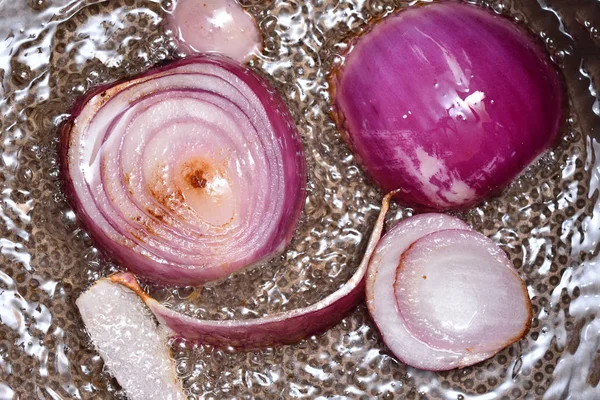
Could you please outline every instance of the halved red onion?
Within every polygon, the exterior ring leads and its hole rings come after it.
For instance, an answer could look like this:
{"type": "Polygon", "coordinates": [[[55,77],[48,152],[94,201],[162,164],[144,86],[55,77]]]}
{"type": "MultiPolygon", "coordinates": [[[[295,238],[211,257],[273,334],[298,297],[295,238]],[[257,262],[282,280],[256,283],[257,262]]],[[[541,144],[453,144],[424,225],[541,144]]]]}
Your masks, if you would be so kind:
{"type": "Polygon", "coordinates": [[[563,95],[559,75],[549,58],[527,33],[506,19],[476,7],[449,1],[409,8],[374,25],[371,31],[357,39],[340,70],[334,73],[330,82],[336,119],[365,170],[380,187],[387,191],[402,188],[397,198],[407,205],[427,209],[447,209],[472,205],[499,191],[553,143],[557,136],[562,118],[563,95]]]}
{"type": "Polygon", "coordinates": [[[137,295],[129,290],[106,279],[101,279],[79,297],[76,302],[87,331],[109,370],[125,391],[129,400],[183,400],[187,398],[179,382],[166,340],[165,332],[156,323],[154,318],[137,295]]]}
{"type": "Polygon", "coordinates": [[[323,332],[336,324],[364,297],[364,277],[372,254],[380,238],[391,194],[384,198],[379,216],[368,243],[362,261],[353,276],[337,291],[311,306],[254,319],[244,320],[204,320],[196,319],[174,311],[164,306],[149,296],[141,289],[133,275],[129,273],[115,274],[107,279],[130,289],[137,294],[154,314],[161,325],[166,328],[170,337],[181,337],[220,347],[230,347],[246,350],[259,348],[272,345],[294,343],[310,335],[323,332]]]}
{"type": "Polygon", "coordinates": [[[215,52],[229,57],[241,63],[259,52],[262,47],[262,37],[254,18],[244,10],[236,0],[177,0],[175,8],[169,16],[168,20],[171,28],[175,30],[181,45],[188,46],[191,53],[210,53],[215,52]]]}
{"type": "Polygon", "coordinates": [[[417,368],[429,370],[446,370],[468,366],[488,358],[521,338],[529,328],[531,317],[531,306],[526,287],[503,251],[490,239],[472,230],[458,219],[440,214],[424,214],[401,222],[383,237],[371,260],[366,287],[368,308],[387,346],[400,361],[417,368]]]}
{"type": "Polygon", "coordinates": [[[283,101],[267,82],[249,69],[221,56],[190,57],[150,71],[133,79],[95,90],[76,107],[61,136],[61,155],[67,191],[77,214],[99,246],[132,271],[155,281],[177,284],[196,284],[223,277],[241,268],[260,261],[283,249],[291,239],[304,202],[306,177],[302,146],[292,118],[283,101]]]}

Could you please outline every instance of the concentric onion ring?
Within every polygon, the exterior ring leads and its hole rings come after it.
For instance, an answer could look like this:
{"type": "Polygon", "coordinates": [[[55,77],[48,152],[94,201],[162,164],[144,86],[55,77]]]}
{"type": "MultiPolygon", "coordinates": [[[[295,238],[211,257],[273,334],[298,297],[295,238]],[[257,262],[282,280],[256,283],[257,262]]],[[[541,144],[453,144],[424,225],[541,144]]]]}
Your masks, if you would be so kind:
{"type": "Polygon", "coordinates": [[[250,70],[223,57],[201,56],[178,61],[130,80],[97,90],[85,98],[63,129],[61,151],[66,186],[77,214],[98,244],[118,261],[134,272],[155,281],[176,284],[196,284],[221,278],[241,268],[260,261],[283,249],[290,241],[304,202],[306,175],[302,146],[295,125],[283,101],[268,83],[250,70]]]}
{"type": "Polygon", "coordinates": [[[366,288],[368,308],[386,344],[400,361],[417,368],[429,370],[446,370],[468,366],[489,358],[502,349],[520,339],[528,331],[531,317],[531,306],[525,285],[502,250],[493,242],[482,234],[475,232],[460,220],[441,214],[424,214],[402,221],[382,238],[370,262],[366,288]]]}

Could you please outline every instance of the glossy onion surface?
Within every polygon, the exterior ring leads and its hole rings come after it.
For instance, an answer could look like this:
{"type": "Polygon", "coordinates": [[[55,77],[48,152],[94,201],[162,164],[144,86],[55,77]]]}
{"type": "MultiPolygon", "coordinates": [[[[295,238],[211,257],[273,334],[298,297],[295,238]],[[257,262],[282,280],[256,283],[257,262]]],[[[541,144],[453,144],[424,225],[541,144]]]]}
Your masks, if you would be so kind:
{"type": "Polygon", "coordinates": [[[470,5],[444,2],[408,9],[377,23],[372,30],[356,40],[342,67],[332,76],[331,87],[335,117],[366,171],[377,184],[386,191],[402,188],[397,198],[406,205],[426,209],[440,210],[470,206],[499,191],[553,143],[557,136],[562,118],[563,95],[559,76],[548,57],[526,32],[506,19],[470,5]]]}
{"type": "Polygon", "coordinates": [[[157,282],[180,284],[196,284],[223,277],[238,269],[260,261],[283,249],[291,238],[304,202],[306,179],[303,151],[295,125],[283,101],[267,82],[250,70],[221,56],[187,58],[154,70],[133,79],[97,90],[86,98],[76,107],[73,118],[65,124],[61,138],[63,170],[67,191],[77,214],[99,246],[132,271],[157,282]]]}

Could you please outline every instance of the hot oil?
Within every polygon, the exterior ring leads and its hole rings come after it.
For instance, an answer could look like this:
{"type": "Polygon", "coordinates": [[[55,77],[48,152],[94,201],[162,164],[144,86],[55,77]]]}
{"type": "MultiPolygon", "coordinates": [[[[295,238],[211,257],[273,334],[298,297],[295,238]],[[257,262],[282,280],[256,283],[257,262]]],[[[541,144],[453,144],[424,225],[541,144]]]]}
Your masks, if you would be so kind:
{"type": "MultiPolygon", "coordinates": [[[[596,258],[600,229],[599,103],[590,79],[600,80],[599,16],[593,0],[563,1],[503,0],[484,5],[518,22],[539,37],[564,73],[570,104],[562,138],[555,148],[522,175],[505,193],[459,216],[503,246],[529,287],[535,317],[528,337],[487,361],[466,369],[440,373],[418,371],[398,363],[384,347],[363,304],[324,335],[309,338],[299,344],[241,354],[177,340],[172,344],[178,371],[188,393],[194,398],[413,398],[475,399],[542,398],[545,391],[559,395],[570,386],[572,392],[600,398],[600,391],[595,389],[600,373],[595,351],[599,335],[594,309],[600,289],[596,258]]],[[[135,0],[87,1],[36,0],[8,3],[0,1],[0,127],[2,146],[0,177],[2,196],[0,235],[0,398],[123,398],[118,385],[103,368],[103,361],[91,347],[73,302],[95,279],[119,268],[101,257],[69,208],[62,193],[56,156],[57,129],[75,99],[92,86],[132,75],[178,55],[176,44],[160,25],[171,2],[135,0]]],[[[364,30],[367,22],[413,4],[400,1],[254,1],[243,3],[256,18],[266,41],[264,51],[251,65],[269,79],[285,97],[303,137],[309,170],[308,199],[294,240],[284,255],[271,262],[198,289],[149,289],[170,306],[201,318],[249,318],[314,303],[344,284],[358,264],[382,197],[364,176],[329,117],[328,70],[342,62],[348,37],[364,30]]],[[[388,226],[413,211],[396,207],[389,217],[388,226]]]]}

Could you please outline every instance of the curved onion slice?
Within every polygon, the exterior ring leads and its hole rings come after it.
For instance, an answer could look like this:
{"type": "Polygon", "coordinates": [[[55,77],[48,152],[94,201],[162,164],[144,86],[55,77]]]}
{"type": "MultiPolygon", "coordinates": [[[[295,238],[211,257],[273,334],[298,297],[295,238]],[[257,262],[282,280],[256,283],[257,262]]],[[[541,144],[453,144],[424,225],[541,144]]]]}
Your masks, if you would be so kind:
{"type": "Polygon", "coordinates": [[[420,208],[441,210],[469,206],[501,190],[556,140],[562,120],[563,94],[559,72],[548,56],[530,37],[528,33],[506,19],[480,8],[454,1],[444,1],[411,8],[379,21],[370,31],[356,40],[341,69],[332,75],[331,85],[336,119],[365,170],[382,189],[387,191],[402,187],[398,197],[403,203],[420,208]]]}
{"type": "Polygon", "coordinates": [[[525,285],[502,250],[488,238],[472,230],[458,219],[440,214],[426,214],[404,220],[386,234],[378,246],[369,266],[367,285],[367,302],[369,310],[387,346],[402,362],[421,369],[434,370],[446,370],[471,365],[488,358],[519,339],[528,331],[531,315],[531,306],[525,285]]]}
{"type": "Polygon", "coordinates": [[[63,128],[61,153],[67,191],[78,216],[101,247],[129,269],[155,281],[178,284],[196,284],[223,277],[238,269],[260,261],[283,249],[291,239],[304,202],[306,177],[302,146],[293,121],[283,101],[266,81],[250,70],[222,57],[204,56],[183,59],[130,80],[94,91],[76,107],[72,118],[63,128]]]}
{"type": "Polygon", "coordinates": [[[338,290],[317,303],[307,307],[255,319],[243,320],[202,320],[183,315],[164,306],[144,293],[131,273],[119,273],[108,278],[114,283],[118,283],[136,292],[154,314],[161,325],[168,329],[170,336],[196,340],[202,343],[222,347],[230,346],[234,348],[248,350],[273,345],[294,343],[310,335],[320,333],[336,324],[362,299],[364,291],[364,278],[370,258],[382,233],[385,216],[392,193],[384,198],[379,216],[370,238],[363,258],[355,274],[338,290]]]}
{"type": "Polygon", "coordinates": [[[182,400],[187,399],[178,380],[173,361],[166,343],[165,333],[156,323],[152,315],[137,296],[129,290],[106,279],[101,279],[78,298],[76,302],[87,330],[94,345],[98,350],[109,370],[123,388],[131,400],[182,400]]]}
{"type": "Polygon", "coordinates": [[[262,47],[262,37],[254,18],[244,10],[236,0],[178,0],[168,19],[173,28],[176,32],[181,43],[188,46],[192,52],[206,53],[215,52],[222,54],[240,62],[244,61],[260,51],[262,47]]]}

